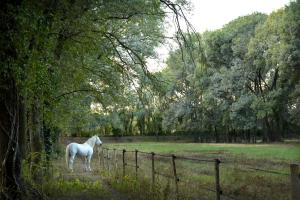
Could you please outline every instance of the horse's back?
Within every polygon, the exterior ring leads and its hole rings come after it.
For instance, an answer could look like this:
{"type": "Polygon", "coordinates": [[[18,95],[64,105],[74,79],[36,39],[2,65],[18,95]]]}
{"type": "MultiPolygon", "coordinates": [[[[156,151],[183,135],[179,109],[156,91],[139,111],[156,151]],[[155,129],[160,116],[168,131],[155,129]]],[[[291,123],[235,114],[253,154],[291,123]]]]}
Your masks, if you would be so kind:
{"type": "Polygon", "coordinates": [[[93,153],[93,149],[89,146],[84,144],[72,143],[71,143],[67,146],[69,146],[69,153],[72,155],[77,154],[81,156],[87,156],[93,153]]]}

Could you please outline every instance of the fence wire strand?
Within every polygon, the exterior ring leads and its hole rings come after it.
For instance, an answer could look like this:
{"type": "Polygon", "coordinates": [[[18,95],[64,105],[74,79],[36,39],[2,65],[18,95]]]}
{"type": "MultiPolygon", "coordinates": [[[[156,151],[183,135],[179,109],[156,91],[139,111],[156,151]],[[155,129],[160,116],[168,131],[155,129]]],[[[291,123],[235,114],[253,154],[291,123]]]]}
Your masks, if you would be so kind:
{"type": "Polygon", "coordinates": [[[290,176],[290,174],[280,172],[268,170],[258,168],[246,167],[245,169],[253,170],[257,171],[266,172],[267,173],[279,175],[290,176]]]}
{"type": "MultiPolygon", "coordinates": [[[[290,176],[290,174],[277,171],[247,166],[244,166],[240,168],[235,167],[236,162],[227,160],[222,161],[218,159],[204,159],[192,157],[180,156],[176,156],[172,154],[165,154],[135,150],[115,149],[111,149],[103,146],[102,151],[102,158],[107,160],[107,164],[110,162],[117,167],[118,164],[122,165],[122,153],[125,158],[127,161],[123,163],[124,167],[132,167],[144,171],[147,167],[151,168],[151,160],[154,159],[160,164],[155,164],[154,175],[156,175],[170,179],[175,179],[180,183],[190,184],[191,182],[195,182],[197,181],[186,179],[189,181],[185,181],[181,176],[176,175],[176,177],[173,175],[158,171],[158,168],[163,166],[161,163],[167,164],[167,160],[157,157],[162,157],[172,159],[176,159],[185,161],[185,160],[197,162],[214,163],[217,161],[222,164],[233,164],[233,168],[236,168],[242,172],[244,172],[247,170],[257,171],[270,174],[281,175],[286,176],[290,176]],[[137,163],[139,164],[131,164],[136,161],[134,161],[136,155],[138,160],[137,163]],[[137,154],[133,154],[131,153],[139,153],[137,154]],[[123,152],[119,154],[118,152],[123,152]]],[[[216,190],[207,187],[206,185],[196,183],[192,185],[198,186],[197,188],[211,192],[216,193],[216,190]]],[[[221,197],[229,199],[236,200],[237,198],[230,195],[222,192],[220,193],[221,197]]],[[[98,154],[99,160],[100,158],[100,154],[98,154]]]]}

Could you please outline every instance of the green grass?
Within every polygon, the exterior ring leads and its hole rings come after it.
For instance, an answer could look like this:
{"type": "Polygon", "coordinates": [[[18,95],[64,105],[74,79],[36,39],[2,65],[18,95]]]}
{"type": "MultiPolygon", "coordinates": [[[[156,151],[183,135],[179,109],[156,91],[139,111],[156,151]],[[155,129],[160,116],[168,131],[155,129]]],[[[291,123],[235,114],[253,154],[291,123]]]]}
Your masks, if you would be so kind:
{"type": "Polygon", "coordinates": [[[217,158],[221,154],[226,154],[235,157],[244,157],[250,159],[265,159],[273,161],[279,161],[289,163],[300,163],[300,145],[296,143],[288,144],[214,144],[192,143],[167,143],[141,142],[139,143],[129,143],[107,144],[104,145],[110,148],[114,148],[132,150],[137,149],[142,151],[162,153],[172,153],[180,155],[199,154],[209,154],[213,157],[214,154],[217,158]]]}
{"type": "MultiPolygon", "coordinates": [[[[264,172],[249,170],[249,167],[259,168],[289,174],[289,163],[300,163],[300,145],[296,142],[277,144],[220,144],[151,142],[134,142],[132,143],[116,143],[104,144],[104,147],[120,149],[133,150],[137,149],[141,151],[168,154],[182,155],[187,157],[211,159],[218,158],[225,162],[220,165],[220,182],[224,195],[228,195],[237,199],[250,200],[254,199],[263,200],[269,200],[274,199],[283,200],[290,199],[290,177],[285,175],[268,174],[264,172]]],[[[52,161],[55,169],[52,173],[52,179],[44,183],[42,187],[43,193],[51,199],[84,199],[83,196],[87,199],[122,199],[120,195],[111,195],[119,192],[132,200],[148,200],[152,199],[161,200],[169,200],[176,199],[174,191],[174,178],[169,179],[156,174],[155,189],[152,188],[151,173],[151,156],[140,153],[138,160],[138,180],[135,179],[135,170],[134,166],[135,162],[134,153],[130,152],[126,152],[126,176],[122,178],[122,152],[117,150],[117,165],[113,159],[103,161],[100,154],[95,150],[92,162],[93,173],[87,173],[82,170],[82,163],[80,159],[75,160],[75,172],[71,173],[66,170],[64,158],[60,157],[52,161]],[[104,185],[103,182],[98,180],[104,180],[110,184],[104,185]]],[[[215,193],[200,188],[208,188],[213,190],[215,186],[215,173],[214,163],[198,162],[186,160],[182,160],[178,158],[176,162],[177,173],[179,180],[179,195],[182,200],[188,199],[192,200],[197,199],[209,200],[215,198],[215,193]]],[[[173,177],[173,172],[171,159],[155,155],[155,171],[173,177]]],[[[113,156],[111,150],[109,157],[113,156]]],[[[227,199],[223,195],[221,199],[227,199]]]]}
{"type": "Polygon", "coordinates": [[[106,191],[107,190],[103,189],[102,183],[99,181],[86,181],[80,180],[77,178],[70,180],[61,180],[44,182],[42,185],[42,190],[44,195],[48,197],[50,199],[64,200],[65,199],[98,199],[106,194],[106,191]]]}
{"type": "MultiPolygon", "coordinates": [[[[289,163],[300,163],[300,147],[299,143],[268,144],[212,144],[195,143],[137,142],[133,143],[122,143],[104,144],[104,147],[120,149],[133,150],[137,149],[146,152],[154,152],[164,154],[169,154],[182,155],[188,157],[211,159],[218,158],[225,162],[220,164],[220,172],[221,186],[224,194],[229,195],[238,199],[262,199],[266,200],[273,199],[290,199],[289,163]],[[252,170],[251,168],[257,168],[281,173],[281,175],[252,170]]],[[[199,199],[199,194],[202,200],[204,195],[209,199],[214,199],[214,193],[199,189],[203,187],[214,189],[215,178],[214,163],[198,162],[176,159],[177,172],[179,179],[180,192],[183,197],[188,197],[183,199],[199,199]]],[[[172,166],[169,158],[164,158],[157,155],[155,159],[155,171],[172,176],[172,166]]],[[[151,163],[150,156],[146,157],[139,153],[140,175],[147,175],[149,180],[151,180],[151,163]]],[[[126,155],[126,163],[132,166],[134,165],[134,153],[127,152],[126,155]]],[[[166,188],[168,179],[162,177],[157,175],[161,189],[166,188]]],[[[119,150],[119,167],[121,164],[122,154],[119,150]]],[[[125,168],[128,172],[134,169],[129,166],[125,168]]],[[[125,183],[125,187],[132,191],[125,183]]],[[[174,193],[174,189],[172,189],[170,194],[174,193]]],[[[174,186],[171,179],[171,186],[174,186]]],[[[137,193],[144,193],[140,191],[137,193]]]]}

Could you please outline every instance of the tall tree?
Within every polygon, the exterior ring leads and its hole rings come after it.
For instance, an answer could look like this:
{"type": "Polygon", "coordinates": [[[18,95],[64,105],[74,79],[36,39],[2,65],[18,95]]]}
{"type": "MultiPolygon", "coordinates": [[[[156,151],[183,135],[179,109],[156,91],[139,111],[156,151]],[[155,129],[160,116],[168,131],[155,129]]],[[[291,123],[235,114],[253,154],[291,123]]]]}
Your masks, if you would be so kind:
{"type": "MultiPolygon", "coordinates": [[[[1,199],[18,198],[21,190],[20,175],[21,163],[20,152],[21,144],[25,135],[25,126],[29,133],[29,138],[31,142],[31,152],[39,156],[31,160],[33,168],[43,159],[39,154],[44,150],[45,132],[56,126],[57,119],[63,113],[65,118],[74,119],[77,113],[69,113],[72,117],[64,113],[64,107],[70,98],[79,99],[89,93],[89,102],[96,101],[105,102],[116,101],[118,95],[129,82],[139,80],[145,76],[152,79],[145,66],[146,58],[154,54],[154,47],[163,39],[162,24],[167,8],[176,14],[182,11],[179,3],[164,0],[156,1],[80,1],[64,0],[62,1],[1,1],[1,66],[0,72],[1,88],[0,108],[1,128],[0,133],[1,149],[0,153],[1,163],[0,169],[1,173],[1,199]]],[[[77,106],[75,102],[68,107],[77,106]]]]}

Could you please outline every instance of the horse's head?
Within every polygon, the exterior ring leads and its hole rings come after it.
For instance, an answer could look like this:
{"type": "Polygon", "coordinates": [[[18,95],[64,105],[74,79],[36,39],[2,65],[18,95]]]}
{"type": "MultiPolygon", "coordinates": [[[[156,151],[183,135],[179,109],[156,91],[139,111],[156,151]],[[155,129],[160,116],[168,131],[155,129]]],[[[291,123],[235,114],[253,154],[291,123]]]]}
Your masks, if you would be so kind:
{"type": "Polygon", "coordinates": [[[98,145],[102,145],[102,142],[98,136],[95,136],[96,139],[95,144],[98,145]]]}

